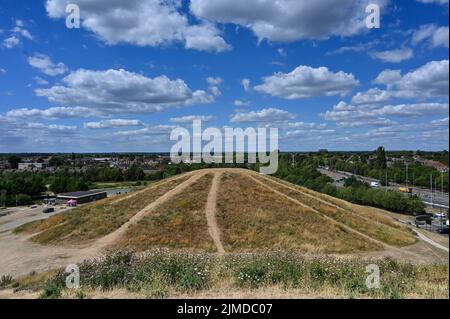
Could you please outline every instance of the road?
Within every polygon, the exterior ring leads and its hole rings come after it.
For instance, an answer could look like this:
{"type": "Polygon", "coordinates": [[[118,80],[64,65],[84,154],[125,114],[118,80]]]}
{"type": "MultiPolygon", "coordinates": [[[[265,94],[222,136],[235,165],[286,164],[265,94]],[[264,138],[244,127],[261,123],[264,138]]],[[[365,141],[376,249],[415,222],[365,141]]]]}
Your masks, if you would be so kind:
{"type": "MultiPolygon", "coordinates": [[[[15,207],[4,209],[0,209],[0,233],[13,229],[22,225],[33,221],[46,219],[54,215],[70,210],[71,208],[66,207],[65,205],[51,206],[51,207],[55,208],[55,213],[45,214],[42,211],[44,207],[43,205],[37,205],[37,207],[33,208],[26,206],[15,207]]],[[[106,191],[108,197],[111,197],[123,194],[127,194],[133,190],[132,188],[113,188],[109,189],[101,189],[101,191],[106,191]]]]}
{"type": "Polygon", "coordinates": [[[449,252],[449,248],[446,247],[437,243],[431,239],[427,237],[420,232],[414,229],[412,230],[417,234],[420,239],[426,242],[439,249],[446,251],[447,253],[449,252]]]}
{"type": "Polygon", "coordinates": [[[35,208],[27,207],[17,207],[0,210],[0,233],[11,230],[24,224],[38,220],[42,220],[50,217],[54,215],[62,213],[70,210],[71,209],[64,206],[51,206],[55,208],[55,213],[45,214],[42,211],[44,206],[40,205],[35,208]]]}
{"type": "MultiPolygon", "coordinates": [[[[431,194],[431,191],[427,189],[416,187],[409,187],[412,188],[412,193],[419,196],[423,201],[427,203],[431,203],[445,206],[449,207],[449,193],[444,193],[438,192],[431,194]]],[[[336,171],[331,171],[323,169],[319,169],[319,172],[330,177],[334,180],[337,181],[343,178],[347,178],[351,176],[355,176],[359,180],[369,183],[378,180],[354,174],[348,172],[336,171]]],[[[397,191],[399,187],[405,187],[405,185],[390,183],[388,189],[397,191]]],[[[339,187],[344,187],[344,182],[335,182],[335,185],[339,187]]]]}

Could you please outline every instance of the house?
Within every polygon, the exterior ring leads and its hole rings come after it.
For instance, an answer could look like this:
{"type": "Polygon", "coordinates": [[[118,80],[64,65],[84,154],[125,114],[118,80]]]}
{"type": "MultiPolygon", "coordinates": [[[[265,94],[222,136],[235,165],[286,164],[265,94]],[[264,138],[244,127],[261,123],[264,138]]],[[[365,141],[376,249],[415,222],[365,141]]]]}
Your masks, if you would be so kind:
{"type": "Polygon", "coordinates": [[[423,163],[423,165],[430,167],[432,167],[436,169],[441,172],[449,172],[449,167],[446,165],[442,163],[436,161],[430,160],[425,160],[423,163]]]}
{"type": "Polygon", "coordinates": [[[18,165],[18,169],[23,171],[24,170],[39,170],[44,168],[47,166],[43,163],[30,162],[26,162],[24,163],[19,163],[18,165]]]}

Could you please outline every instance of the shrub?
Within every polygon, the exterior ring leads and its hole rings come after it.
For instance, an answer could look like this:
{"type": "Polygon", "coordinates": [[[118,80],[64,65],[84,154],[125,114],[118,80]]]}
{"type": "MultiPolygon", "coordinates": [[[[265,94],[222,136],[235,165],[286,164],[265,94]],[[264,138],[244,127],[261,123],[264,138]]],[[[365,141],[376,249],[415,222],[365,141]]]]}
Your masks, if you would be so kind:
{"type": "MultiPolygon", "coordinates": [[[[156,250],[138,258],[130,252],[123,252],[98,260],[85,261],[80,267],[81,284],[84,288],[94,288],[109,289],[125,287],[132,291],[141,293],[147,298],[167,298],[171,291],[191,292],[209,289],[219,280],[224,281],[230,280],[236,288],[255,289],[280,285],[286,289],[293,288],[305,289],[305,293],[319,294],[330,289],[342,292],[342,296],[350,298],[370,297],[381,298],[401,298],[410,294],[427,297],[448,297],[448,287],[442,284],[448,281],[448,265],[417,265],[399,262],[388,258],[374,261],[355,258],[345,259],[330,257],[308,258],[298,254],[286,252],[278,252],[247,254],[232,254],[220,259],[212,255],[156,250]],[[366,266],[374,262],[380,267],[381,281],[381,289],[370,289],[366,287],[366,266]],[[421,287],[426,282],[426,288],[421,287]]],[[[46,284],[40,298],[59,298],[64,287],[66,274],[61,270],[46,284]]],[[[85,298],[84,292],[77,292],[76,298],[85,298]]]]}
{"type": "Polygon", "coordinates": [[[274,253],[240,256],[238,255],[227,257],[226,266],[233,274],[234,280],[239,287],[251,288],[253,289],[268,285],[281,285],[286,288],[293,287],[299,287],[302,276],[304,271],[303,266],[303,260],[294,254],[288,253],[276,252],[274,253]]]}
{"type": "Polygon", "coordinates": [[[127,285],[131,277],[131,268],[133,261],[133,252],[125,251],[108,256],[102,260],[98,261],[85,261],[80,267],[80,277],[82,285],[88,285],[92,287],[98,287],[104,290],[109,290],[118,287],[123,287],[127,285]]]}
{"type": "Polygon", "coordinates": [[[61,288],[58,284],[51,282],[44,287],[43,291],[39,297],[41,299],[57,299],[61,297],[61,288]]]}

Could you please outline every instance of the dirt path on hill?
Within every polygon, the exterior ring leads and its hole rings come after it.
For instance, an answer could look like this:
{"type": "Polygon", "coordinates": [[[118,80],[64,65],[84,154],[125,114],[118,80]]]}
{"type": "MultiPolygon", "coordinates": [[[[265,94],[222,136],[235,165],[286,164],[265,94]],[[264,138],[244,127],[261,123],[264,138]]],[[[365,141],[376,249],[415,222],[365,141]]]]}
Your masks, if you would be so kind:
{"type": "Polygon", "coordinates": [[[202,177],[208,173],[205,171],[200,171],[196,174],[195,174],[186,181],[177,186],[160,197],[143,209],[133,216],[129,221],[124,224],[119,228],[111,233],[99,239],[90,245],[86,250],[91,253],[101,251],[111,245],[122,236],[123,236],[130,226],[138,222],[147,215],[160,205],[179,193],[183,191],[188,187],[197,181],[202,177]]]}
{"type": "Polygon", "coordinates": [[[208,197],[205,211],[206,213],[208,228],[209,233],[213,240],[219,255],[224,255],[225,251],[222,243],[220,237],[220,231],[216,219],[217,196],[220,185],[220,180],[222,176],[222,172],[217,172],[214,176],[211,187],[208,197]]]}
{"type": "Polygon", "coordinates": [[[284,197],[293,202],[307,209],[312,211],[317,214],[333,223],[342,227],[348,231],[359,236],[364,238],[370,241],[383,247],[387,246],[386,244],[367,235],[346,225],[345,224],[334,219],[322,213],[310,206],[303,203],[298,200],[293,198],[270,186],[257,179],[253,176],[249,175],[250,178],[255,182],[269,190],[279,195],[284,197]]]}
{"type": "Polygon", "coordinates": [[[28,274],[32,271],[41,272],[60,267],[65,267],[70,264],[75,264],[82,261],[96,256],[87,254],[81,249],[52,246],[46,246],[35,243],[29,240],[25,237],[18,236],[9,232],[0,234],[0,276],[8,274],[17,277],[28,274]]]}
{"type": "Polygon", "coordinates": [[[425,236],[425,235],[418,231],[414,229],[412,230],[417,234],[419,238],[425,242],[429,243],[431,245],[448,253],[449,252],[449,248],[446,247],[441,245],[440,244],[425,236]]]}
{"type": "Polygon", "coordinates": [[[387,227],[391,229],[392,230],[404,232],[402,229],[400,229],[393,227],[389,225],[376,220],[371,219],[368,217],[361,214],[355,213],[352,209],[348,208],[344,208],[340,206],[328,201],[312,195],[294,186],[290,186],[283,183],[267,177],[263,175],[261,175],[261,177],[273,183],[301,194],[307,197],[317,201],[321,203],[337,209],[341,211],[345,211],[351,213],[351,214],[367,221],[373,223],[387,227]]]}
{"type": "Polygon", "coordinates": [[[422,242],[417,243],[414,245],[401,248],[395,247],[373,238],[334,219],[299,201],[275,189],[270,186],[265,184],[257,179],[253,175],[247,175],[257,183],[270,190],[306,208],[311,210],[316,213],[328,220],[334,223],[339,225],[347,230],[364,238],[382,246],[384,250],[380,252],[381,251],[371,252],[364,252],[356,253],[356,255],[377,256],[387,256],[412,262],[423,262],[427,260],[423,255],[423,248],[421,244],[422,242]],[[412,251],[407,248],[410,247],[419,247],[418,252],[412,251]]]}
{"type": "MultiPolygon", "coordinates": [[[[137,222],[144,217],[159,205],[168,200],[191,185],[208,172],[206,171],[188,173],[189,179],[166,193],[142,210],[120,228],[112,233],[90,244],[89,247],[70,247],[50,245],[40,245],[29,240],[29,236],[14,235],[11,231],[0,233],[0,276],[9,274],[15,277],[25,275],[33,271],[42,272],[51,269],[65,267],[70,264],[75,264],[87,259],[103,257],[103,250],[110,245],[126,231],[131,224],[137,222]]],[[[157,185],[165,184],[168,180],[157,185]]],[[[175,180],[181,176],[169,180],[175,180]]],[[[131,193],[128,197],[132,197],[131,193]]]]}

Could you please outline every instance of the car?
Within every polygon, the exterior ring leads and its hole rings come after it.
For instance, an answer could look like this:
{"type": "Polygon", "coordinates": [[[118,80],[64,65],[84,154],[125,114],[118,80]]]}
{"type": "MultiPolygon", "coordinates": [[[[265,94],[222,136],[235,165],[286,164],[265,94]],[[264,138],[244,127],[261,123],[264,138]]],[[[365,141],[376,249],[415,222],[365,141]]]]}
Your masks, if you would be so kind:
{"type": "Polygon", "coordinates": [[[439,231],[440,234],[449,234],[449,227],[445,227],[441,229],[439,231]]]}
{"type": "Polygon", "coordinates": [[[372,188],[380,188],[381,187],[380,182],[371,182],[370,185],[372,188]]]}
{"type": "Polygon", "coordinates": [[[413,190],[412,188],[403,187],[399,187],[398,190],[403,193],[412,194],[413,190]]]}
{"type": "Polygon", "coordinates": [[[32,209],[34,209],[38,207],[37,205],[33,205],[29,207],[32,209]]]}
{"type": "Polygon", "coordinates": [[[52,213],[56,210],[55,209],[51,207],[47,207],[43,209],[43,213],[45,214],[52,213]]]}
{"type": "Polygon", "coordinates": [[[446,218],[446,214],[442,213],[436,213],[435,215],[434,213],[434,218],[440,219],[444,219],[446,218]]]}

